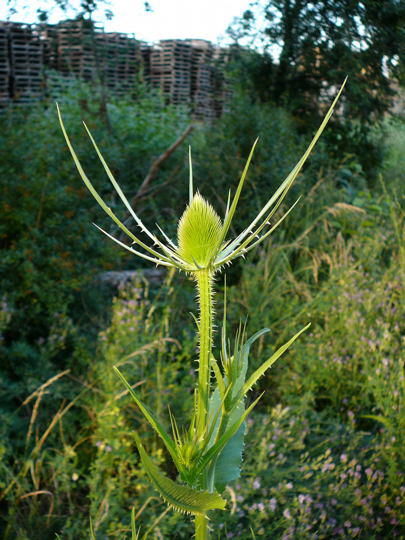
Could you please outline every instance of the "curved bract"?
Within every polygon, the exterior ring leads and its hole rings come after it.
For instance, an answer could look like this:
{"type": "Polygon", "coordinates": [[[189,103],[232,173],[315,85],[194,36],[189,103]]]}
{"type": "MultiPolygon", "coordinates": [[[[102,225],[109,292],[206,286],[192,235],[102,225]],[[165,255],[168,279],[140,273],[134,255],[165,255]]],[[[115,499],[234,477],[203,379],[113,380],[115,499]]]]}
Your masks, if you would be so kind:
{"type": "Polygon", "coordinates": [[[99,204],[131,241],[144,250],[139,251],[119,241],[101,229],[102,232],[123,247],[138,256],[159,265],[170,266],[189,272],[195,272],[203,268],[209,268],[213,273],[225,264],[246,253],[264,241],[281,223],[293,207],[284,214],[276,223],[271,225],[270,220],[280,206],[325,127],[341,94],[346,81],[344,81],[329,110],[309,146],[297,164],[245,230],[231,240],[226,239],[231,224],[233,220],[257,141],[253,145],[234,196],[221,225],[221,220],[213,208],[198,192],[194,194],[191,159],[190,155],[190,173],[189,186],[190,202],[179,222],[179,246],[174,245],[162,231],[163,239],[160,239],[147,228],[133,209],[116,181],[89,131],[86,126],[87,132],[106,173],[118,195],[133,218],[137,226],[152,242],[152,247],[143,241],[121,222],[100,196],[86,175],[83,169],[66,132],[59,109],[58,114],[64,136],[74,161],[83,181],[99,204]]]}

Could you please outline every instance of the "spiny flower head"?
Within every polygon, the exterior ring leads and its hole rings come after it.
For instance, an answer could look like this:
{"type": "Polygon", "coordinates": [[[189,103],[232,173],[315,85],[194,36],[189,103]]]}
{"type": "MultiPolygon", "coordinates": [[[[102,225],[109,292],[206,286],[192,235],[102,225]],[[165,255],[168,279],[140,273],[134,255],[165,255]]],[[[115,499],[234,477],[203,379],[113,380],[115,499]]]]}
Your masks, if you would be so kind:
{"type": "Polygon", "coordinates": [[[213,257],[217,253],[221,238],[222,224],[220,218],[212,206],[197,192],[187,207],[179,221],[178,228],[178,254],[183,260],[192,265],[197,265],[198,267],[205,268],[209,265],[213,257]]]}
{"type": "Polygon", "coordinates": [[[191,154],[189,153],[190,174],[189,179],[189,203],[178,224],[178,246],[159,228],[163,236],[162,240],[149,231],[132,208],[105,161],[87,127],[87,132],[107,175],[121,200],[139,228],[152,242],[152,246],[143,241],[122,223],[99,195],[86,175],[78,159],[67,134],[58,107],[58,113],[63,134],[74,161],[83,181],[99,204],[125,234],[143,251],[139,251],[115,238],[98,227],[105,234],[121,246],[140,257],[159,265],[174,267],[189,273],[197,272],[207,267],[211,272],[215,272],[238,257],[242,256],[265,240],[286,217],[298,201],[274,224],[270,225],[270,220],[280,206],[325,127],[345,85],[345,80],[324,119],[306,151],[287,177],[248,226],[232,240],[226,238],[232,222],[257,141],[253,145],[231,203],[229,198],[223,222],[213,208],[198,192],[194,193],[191,154]]]}

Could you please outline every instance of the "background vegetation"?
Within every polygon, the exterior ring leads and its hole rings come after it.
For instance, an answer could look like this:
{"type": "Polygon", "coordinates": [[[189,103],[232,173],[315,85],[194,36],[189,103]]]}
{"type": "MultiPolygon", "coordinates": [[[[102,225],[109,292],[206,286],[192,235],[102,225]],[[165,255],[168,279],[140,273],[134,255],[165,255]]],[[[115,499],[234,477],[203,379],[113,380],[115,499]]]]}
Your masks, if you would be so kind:
{"type": "MultiPolygon", "coordinates": [[[[1,535],[6,539],[87,538],[90,515],[98,538],[130,538],[130,508],[135,507],[143,533],[150,529],[150,538],[188,538],[192,532],[186,519],[167,510],[150,487],[138,460],[131,431],[138,429],[171,475],[170,461],[111,370],[117,364],[142,395],[167,421],[169,404],[180,419],[191,403],[196,343],[191,315],[194,292],[186,278],[163,273],[152,281],[140,262],[114,247],[91,226],[92,220],[114,232],[78,179],[59,130],[52,101],[26,109],[3,111],[0,118],[0,157],[1,199],[0,386],[1,404],[0,443],[1,535]],[[140,270],[137,278],[117,289],[100,278],[108,270],[140,270]]],[[[366,125],[347,108],[334,119],[297,182],[288,202],[303,194],[303,199],[266,247],[228,271],[229,327],[233,329],[246,318],[249,333],[267,325],[272,332],[254,347],[250,364],[255,365],[309,320],[312,329],[282,358],[254,392],[267,391],[250,422],[242,479],[228,489],[230,513],[219,513],[212,525],[221,538],[355,538],[372,539],[400,537],[403,514],[404,376],[400,355],[402,334],[404,249],[400,188],[404,181],[403,147],[405,132],[402,121],[376,109],[376,122],[366,125]]],[[[309,140],[320,111],[309,96],[299,104],[263,95],[256,77],[266,58],[241,52],[232,68],[235,90],[227,113],[210,125],[197,125],[189,139],[193,149],[195,176],[202,192],[222,214],[226,206],[224,196],[236,181],[254,138],[261,136],[240,209],[240,229],[287,174],[309,140]]],[[[85,119],[124,191],[133,198],[154,159],[173,143],[191,121],[187,110],[174,109],[140,85],[138,102],[109,97],[106,110],[95,89],[76,82],[60,98],[64,119],[89,175],[122,218],[127,217],[116,200],[80,125],[85,119]]],[[[177,221],[187,198],[187,151],[183,145],[165,161],[146,196],[135,201],[137,211],[150,226],[159,221],[175,236],[177,221]]]]}

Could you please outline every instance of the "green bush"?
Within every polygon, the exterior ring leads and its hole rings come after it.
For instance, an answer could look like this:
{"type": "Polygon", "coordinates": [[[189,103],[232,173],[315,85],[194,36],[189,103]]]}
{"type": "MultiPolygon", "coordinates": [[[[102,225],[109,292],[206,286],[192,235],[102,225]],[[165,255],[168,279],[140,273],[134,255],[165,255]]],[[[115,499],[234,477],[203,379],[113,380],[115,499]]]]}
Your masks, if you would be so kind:
{"type": "MultiPolygon", "coordinates": [[[[1,356],[5,358],[1,373],[0,392],[2,405],[6,411],[13,410],[30,393],[48,378],[68,366],[77,373],[86,369],[86,359],[74,354],[75,349],[82,349],[86,339],[91,347],[101,326],[107,322],[108,303],[112,295],[95,281],[95,277],[104,270],[121,268],[122,260],[110,243],[101,237],[91,224],[92,219],[102,225],[103,219],[94,204],[86,195],[80,180],[76,176],[58,124],[54,103],[42,103],[26,109],[9,109],[0,116],[0,175],[2,187],[2,218],[0,226],[1,274],[2,322],[1,356]]],[[[112,99],[107,108],[108,119],[100,113],[100,105],[94,97],[94,90],[84,85],[75,84],[61,99],[61,106],[68,126],[89,175],[96,179],[101,191],[114,206],[108,179],[100,174],[98,163],[89,149],[89,143],[80,121],[86,119],[101,147],[108,148],[107,157],[128,195],[135,194],[152,161],[178,137],[188,120],[185,114],[164,105],[158,97],[144,95],[136,102],[112,99]]],[[[176,165],[176,154],[168,162],[162,174],[163,181],[176,165]]],[[[25,424],[12,419],[17,433],[25,424]]]]}

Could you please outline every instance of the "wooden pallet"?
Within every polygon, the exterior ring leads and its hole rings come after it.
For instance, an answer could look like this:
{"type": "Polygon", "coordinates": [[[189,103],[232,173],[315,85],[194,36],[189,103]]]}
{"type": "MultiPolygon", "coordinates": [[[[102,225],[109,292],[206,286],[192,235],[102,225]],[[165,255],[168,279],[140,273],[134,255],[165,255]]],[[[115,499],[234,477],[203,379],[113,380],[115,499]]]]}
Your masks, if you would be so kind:
{"type": "MultiPolygon", "coordinates": [[[[43,44],[34,26],[21,23],[3,23],[1,27],[3,31],[1,33],[3,37],[2,41],[4,47],[4,37],[6,36],[7,45],[8,67],[8,97],[15,103],[31,103],[37,100],[43,95],[42,73],[43,69],[43,44]]],[[[2,92],[4,98],[5,92],[2,92]]]]}
{"type": "Polygon", "coordinates": [[[45,68],[53,70],[47,76],[52,82],[52,89],[64,88],[65,82],[75,77],[90,81],[99,80],[116,95],[133,91],[138,77],[142,70],[144,78],[152,87],[160,90],[169,103],[190,105],[196,117],[210,119],[222,113],[229,94],[222,72],[222,66],[227,62],[228,51],[215,46],[205,40],[162,40],[155,46],[137,41],[134,36],[118,33],[105,33],[101,26],[94,25],[91,21],[76,19],[52,25],[35,26],[18,23],[0,23],[0,105],[12,96],[21,102],[28,102],[42,95],[44,83],[43,76],[45,68]]]}

